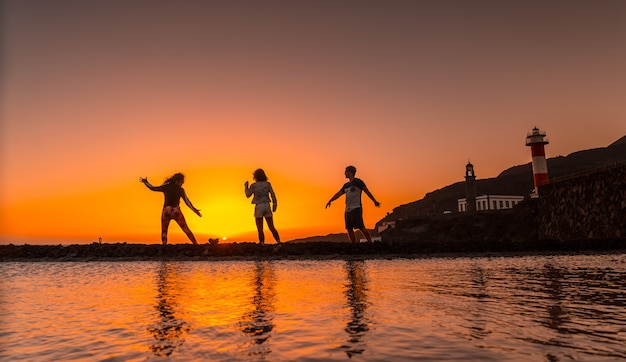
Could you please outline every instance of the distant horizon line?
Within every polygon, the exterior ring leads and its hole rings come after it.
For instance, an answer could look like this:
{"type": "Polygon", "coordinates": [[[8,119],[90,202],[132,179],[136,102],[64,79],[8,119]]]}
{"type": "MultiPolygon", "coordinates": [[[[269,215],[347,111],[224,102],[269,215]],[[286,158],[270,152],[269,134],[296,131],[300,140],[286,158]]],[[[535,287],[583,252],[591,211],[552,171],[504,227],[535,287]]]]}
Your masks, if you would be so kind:
{"type": "MultiPolygon", "coordinates": [[[[125,244],[162,245],[162,241],[134,240],[131,238],[123,240],[108,239],[108,240],[77,238],[69,238],[51,237],[47,238],[37,237],[15,236],[13,237],[0,237],[0,245],[47,245],[51,246],[58,245],[67,245],[104,244],[125,244]]],[[[258,239],[246,237],[241,238],[235,237],[230,238],[217,238],[222,243],[259,243],[258,239]]],[[[329,236],[347,236],[347,232],[341,232],[331,233],[333,232],[323,235],[311,235],[307,236],[290,238],[282,242],[288,242],[313,238],[321,238],[329,236]]],[[[183,235],[179,240],[170,240],[167,245],[179,245],[192,244],[190,240],[185,240],[183,235]]],[[[206,240],[198,241],[199,245],[209,244],[209,239],[216,239],[214,238],[209,238],[206,240]]],[[[271,244],[275,242],[270,239],[265,242],[271,244]]]]}

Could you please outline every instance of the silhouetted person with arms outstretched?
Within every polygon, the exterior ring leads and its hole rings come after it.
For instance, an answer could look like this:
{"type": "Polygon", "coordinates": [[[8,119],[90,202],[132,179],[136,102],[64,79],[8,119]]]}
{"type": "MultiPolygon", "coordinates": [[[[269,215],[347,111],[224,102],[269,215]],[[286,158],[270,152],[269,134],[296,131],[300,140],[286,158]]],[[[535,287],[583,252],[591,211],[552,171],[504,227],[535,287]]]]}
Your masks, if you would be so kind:
{"type": "Polygon", "coordinates": [[[349,238],[352,243],[357,243],[354,229],[359,229],[369,243],[373,242],[369,232],[364,226],[362,205],[361,200],[361,195],[363,191],[374,203],[377,208],[380,204],[367,188],[365,184],[361,179],[355,178],[356,170],[355,166],[348,166],[345,170],[345,177],[349,179],[335,195],[333,195],[326,205],[326,208],[330,207],[332,202],[345,194],[346,195],[345,224],[349,238]]]}
{"type": "Polygon", "coordinates": [[[255,204],[255,209],[254,213],[258,234],[259,242],[263,245],[265,241],[263,226],[264,217],[270,230],[274,238],[279,245],[281,243],[279,235],[274,225],[273,218],[273,212],[275,212],[277,208],[277,201],[275,193],[263,169],[258,169],[254,171],[253,176],[255,182],[250,185],[247,180],[244,185],[246,198],[248,198],[253,195],[252,203],[255,204]],[[272,203],[272,207],[270,209],[270,202],[272,203]]]}
{"type": "Polygon", "coordinates": [[[182,198],[187,206],[199,216],[202,216],[199,209],[194,207],[182,187],[185,176],[181,173],[177,173],[166,179],[162,185],[158,186],[154,186],[149,183],[147,178],[140,178],[141,182],[152,191],[164,192],[164,204],[161,217],[161,238],[163,245],[167,245],[167,236],[169,224],[172,219],[175,220],[193,244],[197,244],[195,237],[189,228],[180,207],[180,199],[182,198]]]}

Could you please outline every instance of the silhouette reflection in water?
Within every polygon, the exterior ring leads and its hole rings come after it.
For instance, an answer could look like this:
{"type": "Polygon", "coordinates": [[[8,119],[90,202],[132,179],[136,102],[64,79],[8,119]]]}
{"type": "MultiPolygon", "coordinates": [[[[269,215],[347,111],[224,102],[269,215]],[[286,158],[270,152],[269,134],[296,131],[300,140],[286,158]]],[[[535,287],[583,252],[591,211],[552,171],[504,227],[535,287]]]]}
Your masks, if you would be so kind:
{"type": "Polygon", "coordinates": [[[188,324],[185,320],[178,318],[175,314],[176,300],[181,288],[177,280],[177,275],[175,265],[167,262],[163,262],[158,270],[156,283],[157,289],[157,295],[156,299],[157,303],[155,307],[158,315],[158,319],[156,323],[147,329],[155,339],[150,348],[156,356],[169,356],[179,347],[184,343],[183,335],[189,332],[190,328],[188,324]]]}
{"type": "Polygon", "coordinates": [[[274,305],[275,301],[275,277],[271,261],[257,261],[254,265],[254,273],[251,282],[251,286],[254,292],[251,302],[252,310],[243,315],[240,324],[240,328],[242,332],[251,337],[251,343],[248,355],[264,357],[272,352],[267,342],[270,338],[274,326],[273,322],[275,309],[274,305]]]}
{"type": "MultiPolygon", "coordinates": [[[[566,298],[563,289],[562,281],[566,279],[566,273],[558,267],[547,264],[545,265],[543,275],[546,281],[542,286],[547,297],[546,303],[547,305],[547,317],[545,321],[541,319],[541,324],[561,334],[564,334],[566,339],[569,333],[575,334],[577,331],[569,331],[563,326],[569,323],[569,318],[563,305],[566,298]]],[[[551,353],[546,353],[546,361],[555,362],[559,360],[558,356],[551,353]]]]}
{"type": "Polygon", "coordinates": [[[542,286],[548,302],[547,311],[548,319],[540,321],[543,325],[560,333],[568,333],[567,329],[563,329],[563,325],[570,321],[563,305],[565,299],[562,282],[566,277],[566,272],[549,264],[544,266],[544,270],[543,275],[546,281],[542,286]]]}
{"type": "Polygon", "coordinates": [[[350,319],[345,329],[348,334],[348,343],[340,347],[345,350],[346,354],[350,359],[353,355],[362,354],[365,350],[365,344],[363,338],[369,329],[368,325],[369,321],[366,315],[366,311],[368,306],[366,293],[368,284],[365,261],[361,260],[347,260],[345,266],[347,277],[347,283],[345,286],[345,293],[347,300],[347,305],[350,310],[350,319]]]}
{"type": "Polygon", "coordinates": [[[488,314],[487,309],[487,302],[493,297],[488,294],[486,282],[489,278],[485,276],[485,272],[482,267],[475,265],[469,270],[470,278],[470,283],[468,286],[468,295],[476,301],[468,311],[467,320],[472,324],[468,327],[470,336],[474,339],[485,339],[493,332],[488,328],[485,316],[488,314]]]}

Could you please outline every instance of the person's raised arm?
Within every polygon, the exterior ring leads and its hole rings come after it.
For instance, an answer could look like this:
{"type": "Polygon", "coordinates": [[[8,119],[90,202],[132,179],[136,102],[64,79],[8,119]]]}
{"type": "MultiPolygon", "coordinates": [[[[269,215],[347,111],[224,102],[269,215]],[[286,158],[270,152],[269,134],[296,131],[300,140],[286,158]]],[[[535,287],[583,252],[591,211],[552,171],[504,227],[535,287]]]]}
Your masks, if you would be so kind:
{"type": "Polygon", "coordinates": [[[147,178],[148,177],[140,177],[140,182],[141,182],[148,188],[153,191],[159,191],[159,187],[156,187],[151,184],[150,183],[147,178]]]}
{"type": "Polygon", "coordinates": [[[183,188],[182,198],[186,205],[199,216],[202,217],[200,210],[194,207],[191,202],[187,196],[183,188]]]}
{"type": "Polygon", "coordinates": [[[334,195],[333,195],[326,205],[326,208],[330,207],[332,202],[343,195],[345,192],[344,190],[340,190],[334,195]]]}
{"type": "Polygon", "coordinates": [[[376,207],[380,207],[380,204],[375,198],[370,191],[366,188],[364,188],[363,191],[374,203],[376,207]]]}
{"type": "Polygon", "coordinates": [[[248,198],[253,195],[254,191],[253,189],[249,187],[249,183],[247,180],[244,184],[244,189],[246,197],[248,198]]]}
{"type": "Polygon", "coordinates": [[[269,191],[270,197],[272,204],[272,211],[275,212],[277,208],[277,200],[276,195],[271,184],[270,183],[269,191]]]}

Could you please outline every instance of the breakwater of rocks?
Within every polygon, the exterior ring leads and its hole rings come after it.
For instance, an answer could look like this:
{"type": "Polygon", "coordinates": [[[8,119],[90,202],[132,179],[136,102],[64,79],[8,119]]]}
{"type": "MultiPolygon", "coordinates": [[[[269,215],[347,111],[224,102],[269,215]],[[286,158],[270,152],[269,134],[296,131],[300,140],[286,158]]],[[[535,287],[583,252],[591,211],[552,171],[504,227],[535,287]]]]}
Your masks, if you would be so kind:
{"type": "Polygon", "coordinates": [[[110,260],[202,260],[225,259],[250,259],[269,258],[273,259],[288,258],[307,258],[361,255],[387,254],[401,251],[394,249],[390,249],[388,245],[382,243],[370,244],[361,243],[355,244],[344,242],[322,242],[288,243],[263,245],[256,243],[245,242],[243,243],[205,244],[196,245],[188,244],[172,244],[164,246],[155,244],[102,243],[65,245],[0,245],[0,261],[87,261],[110,260]]]}
{"type": "Polygon", "coordinates": [[[103,244],[49,245],[0,245],[0,262],[87,262],[110,261],[207,261],[230,260],[284,260],[373,259],[484,256],[490,256],[567,253],[578,253],[582,250],[593,251],[620,251],[620,245],[611,240],[605,240],[591,244],[581,241],[576,244],[563,244],[556,242],[545,244],[528,244],[513,240],[508,240],[495,243],[485,241],[477,243],[449,242],[436,242],[432,240],[413,241],[409,242],[385,242],[352,244],[347,242],[326,242],[284,243],[279,247],[275,245],[262,245],[251,243],[230,243],[215,245],[205,244],[201,245],[177,244],[164,246],[153,244],[129,244],[125,243],[103,244]]]}

